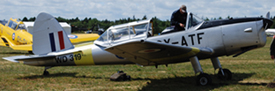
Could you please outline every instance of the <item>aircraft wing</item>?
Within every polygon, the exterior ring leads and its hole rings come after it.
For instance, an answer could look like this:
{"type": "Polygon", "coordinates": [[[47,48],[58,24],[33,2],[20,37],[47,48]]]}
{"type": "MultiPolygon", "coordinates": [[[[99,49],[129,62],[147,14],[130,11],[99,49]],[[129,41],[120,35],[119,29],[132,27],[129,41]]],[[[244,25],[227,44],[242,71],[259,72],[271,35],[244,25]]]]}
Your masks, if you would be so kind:
{"type": "Polygon", "coordinates": [[[91,41],[95,40],[99,38],[99,35],[97,34],[72,34],[67,36],[69,37],[71,42],[74,44],[84,42],[91,41]]]}
{"type": "Polygon", "coordinates": [[[144,66],[151,65],[164,64],[173,63],[186,60],[189,60],[189,58],[194,56],[197,55],[210,55],[215,52],[210,48],[205,48],[191,47],[181,46],[163,43],[148,41],[130,41],[132,42],[127,42],[121,43],[105,49],[105,50],[114,54],[121,57],[128,59],[133,62],[144,66]]]}
{"type": "Polygon", "coordinates": [[[17,45],[12,42],[12,41],[5,37],[0,37],[4,39],[6,39],[7,43],[5,43],[1,38],[0,40],[0,46],[9,46],[13,49],[15,50],[19,50],[32,51],[32,44],[21,45],[17,45]]]}
{"type": "Polygon", "coordinates": [[[10,46],[12,49],[17,50],[21,50],[32,51],[32,44],[29,44],[25,45],[16,45],[10,46]]]}

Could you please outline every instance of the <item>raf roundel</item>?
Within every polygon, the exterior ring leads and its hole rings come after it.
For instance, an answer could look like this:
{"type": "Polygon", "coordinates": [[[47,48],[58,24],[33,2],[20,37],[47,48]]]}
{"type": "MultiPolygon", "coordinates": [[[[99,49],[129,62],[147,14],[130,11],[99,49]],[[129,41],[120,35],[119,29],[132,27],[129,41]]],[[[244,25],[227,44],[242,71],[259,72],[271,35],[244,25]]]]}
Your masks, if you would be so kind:
{"type": "Polygon", "coordinates": [[[75,39],[79,37],[76,35],[69,35],[67,36],[71,39],[75,39]]]}
{"type": "Polygon", "coordinates": [[[14,41],[15,37],[15,33],[12,34],[12,38],[14,41]]]}

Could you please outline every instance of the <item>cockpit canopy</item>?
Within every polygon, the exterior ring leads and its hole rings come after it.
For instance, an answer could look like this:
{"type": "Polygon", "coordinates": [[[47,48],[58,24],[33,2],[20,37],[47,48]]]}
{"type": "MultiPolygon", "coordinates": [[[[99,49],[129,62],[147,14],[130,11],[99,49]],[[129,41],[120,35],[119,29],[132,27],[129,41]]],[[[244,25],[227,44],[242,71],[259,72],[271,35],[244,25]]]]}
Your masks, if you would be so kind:
{"type": "Polygon", "coordinates": [[[112,45],[110,44],[115,44],[121,42],[131,39],[139,39],[141,38],[146,39],[148,37],[153,35],[153,22],[152,24],[151,20],[144,20],[142,21],[137,21],[124,24],[112,26],[107,29],[94,43],[98,45],[106,47],[112,45]]]}
{"type": "Polygon", "coordinates": [[[197,16],[191,13],[188,13],[188,17],[187,15],[188,18],[186,22],[186,23],[188,27],[187,26],[186,31],[188,29],[196,26],[199,25],[205,21],[203,20],[197,16]]]}
{"type": "Polygon", "coordinates": [[[7,22],[7,26],[15,30],[26,30],[26,28],[23,22],[21,21],[19,21],[15,19],[10,19],[8,23],[7,22]]]}
{"type": "MultiPolygon", "coordinates": [[[[197,16],[191,13],[188,13],[187,16],[186,23],[185,27],[186,26],[184,31],[195,30],[199,28],[199,26],[203,24],[204,20],[203,20],[197,16]],[[190,29],[190,28],[194,28],[195,29],[190,29]]],[[[178,32],[176,31],[174,31],[174,27],[176,26],[170,26],[172,27],[167,27],[167,28],[163,30],[161,34],[165,34],[174,32],[178,32]]]]}

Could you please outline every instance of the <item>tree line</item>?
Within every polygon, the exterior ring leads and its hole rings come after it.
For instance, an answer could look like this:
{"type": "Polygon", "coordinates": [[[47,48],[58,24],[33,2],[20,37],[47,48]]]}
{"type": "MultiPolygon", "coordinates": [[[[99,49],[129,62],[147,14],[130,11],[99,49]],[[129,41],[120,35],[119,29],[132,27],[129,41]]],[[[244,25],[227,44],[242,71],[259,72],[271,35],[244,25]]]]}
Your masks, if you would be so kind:
{"type": "MultiPolygon", "coordinates": [[[[136,21],[142,20],[146,20],[147,18],[145,14],[142,19],[136,18],[135,17],[134,15],[131,19],[130,17],[112,21],[106,19],[104,20],[99,20],[96,18],[87,18],[87,17],[82,20],[81,21],[78,17],[70,19],[63,18],[59,16],[60,17],[56,17],[57,21],[62,22],[66,22],[71,25],[72,31],[73,32],[83,32],[89,30],[93,30],[97,31],[99,28],[103,28],[105,30],[109,28],[110,26],[115,25],[131,22],[136,21]]],[[[170,20],[160,20],[159,18],[155,17],[152,18],[152,19],[154,26],[154,33],[157,34],[164,30],[165,28],[170,26],[170,20]]],[[[25,17],[21,20],[24,21],[35,21],[36,18],[34,17],[30,17],[29,19],[26,17],[25,17]]],[[[210,19],[206,17],[207,18],[202,18],[206,21],[217,20],[223,19],[222,17],[216,18],[210,18],[210,19]]],[[[275,28],[275,16],[270,18],[272,19],[274,23],[271,28],[275,28]]],[[[231,17],[229,16],[224,19],[229,19],[233,17],[231,17]]]]}

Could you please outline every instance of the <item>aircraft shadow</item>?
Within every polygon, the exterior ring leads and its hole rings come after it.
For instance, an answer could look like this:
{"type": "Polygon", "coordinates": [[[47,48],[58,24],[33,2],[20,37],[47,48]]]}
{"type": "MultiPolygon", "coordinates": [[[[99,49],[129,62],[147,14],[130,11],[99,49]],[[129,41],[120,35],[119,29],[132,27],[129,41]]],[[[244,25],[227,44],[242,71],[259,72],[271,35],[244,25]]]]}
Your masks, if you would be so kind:
{"type": "MultiPolygon", "coordinates": [[[[245,83],[241,83],[238,81],[241,81],[254,75],[256,73],[233,73],[232,76],[233,77],[232,80],[227,81],[218,79],[217,76],[212,74],[210,75],[212,79],[212,84],[207,86],[200,86],[196,85],[196,77],[198,76],[180,77],[167,78],[161,79],[143,78],[132,78],[132,81],[145,80],[150,80],[148,81],[146,86],[142,87],[143,88],[138,90],[140,91],[161,91],[165,90],[174,91],[180,90],[179,91],[185,90],[190,91],[204,91],[213,90],[216,88],[222,87],[223,86],[239,84],[240,85],[260,85],[265,86],[269,83],[248,83],[250,82],[245,83]]],[[[40,75],[36,75],[20,77],[16,78],[18,79],[36,79],[43,78],[62,77],[66,77],[83,78],[102,79],[109,79],[109,77],[105,77],[87,76],[84,75],[76,76],[78,73],[74,72],[75,73],[59,73],[51,74],[46,76],[40,75]]],[[[121,81],[116,81],[119,82],[123,82],[121,81]]]]}
{"type": "Polygon", "coordinates": [[[84,75],[80,76],[77,76],[75,75],[79,73],[74,72],[76,73],[60,73],[50,74],[46,76],[42,75],[43,74],[39,75],[35,75],[22,77],[18,77],[17,79],[32,79],[45,78],[60,77],[68,77],[81,78],[85,78],[100,79],[108,79],[110,78],[96,77],[94,76],[92,77],[84,75]]]}
{"type": "Polygon", "coordinates": [[[149,80],[151,81],[146,83],[148,84],[138,91],[157,91],[161,90],[162,91],[164,90],[180,91],[184,90],[189,91],[204,91],[213,90],[213,89],[228,85],[240,84],[241,85],[262,85],[266,86],[268,84],[266,83],[259,83],[261,84],[255,83],[241,83],[238,81],[242,81],[242,80],[250,77],[256,73],[248,73],[250,74],[244,73],[233,73],[232,76],[232,80],[227,81],[218,79],[216,75],[210,75],[212,79],[212,84],[207,86],[200,86],[196,85],[196,76],[186,77],[179,77],[171,78],[159,79],[141,78],[132,78],[132,80],[149,80]]]}

